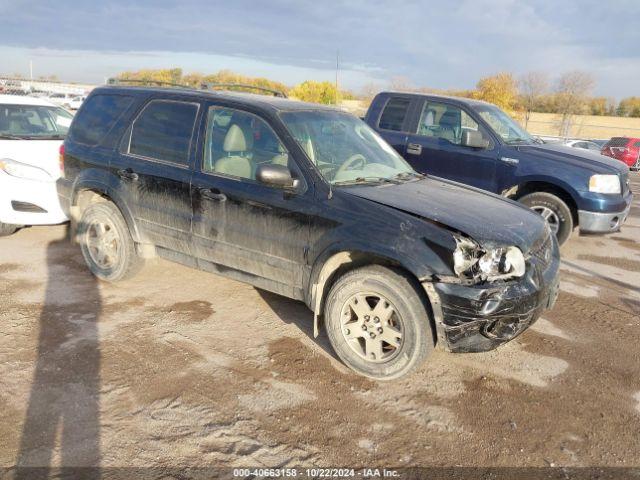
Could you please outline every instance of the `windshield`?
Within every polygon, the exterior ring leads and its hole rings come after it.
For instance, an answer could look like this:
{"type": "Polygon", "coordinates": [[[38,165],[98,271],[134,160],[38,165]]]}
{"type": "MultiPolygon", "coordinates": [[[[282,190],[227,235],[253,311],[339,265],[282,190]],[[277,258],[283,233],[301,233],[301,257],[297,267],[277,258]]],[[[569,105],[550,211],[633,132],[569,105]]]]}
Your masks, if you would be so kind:
{"type": "Polygon", "coordinates": [[[72,115],[62,108],[45,106],[23,105],[4,104],[0,106],[0,138],[23,139],[63,139],[66,135],[72,119],[72,115]]]}
{"type": "Polygon", "coordinates": [[[503,139],[507,143],[535,143],[534,138],[521,127],[508,115],[503,111],[496,107],[491,105],[480,105],[474,107],[475,111],[489,124],[493,131],[503,139]]]}
{"type": "Polygon", "coordinates": [[[375,132],[361,120],[346,113],[327,111],[297,111],[293,112],[285,112],[280,115],[287,128],[300,146],[304,150],[326,180],[335,185],[340,184],[393,181],[399,181],[420,176],[375,132]]]}

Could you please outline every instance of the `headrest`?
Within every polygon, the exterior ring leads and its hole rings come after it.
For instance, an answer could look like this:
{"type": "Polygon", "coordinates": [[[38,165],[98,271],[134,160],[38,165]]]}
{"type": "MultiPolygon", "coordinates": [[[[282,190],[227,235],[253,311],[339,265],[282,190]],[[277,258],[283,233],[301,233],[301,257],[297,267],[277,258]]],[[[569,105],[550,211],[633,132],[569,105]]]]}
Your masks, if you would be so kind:
{"type": "Polygon", "coordinates": [[[458,121],[458,113],[454,111],[450,110],[446,110],[443,114],[440,119],[440,124],[443,125],[443,124],[453,126],[457,125],[458,121]]]}
{"type": "Polygon", "coordinates": [[[433,109],[429,109],[426,114],[424,120],[423,124],[425,127],[429,127],[434,126],[435,122],[435,112],[433,109]]]}
{"type": "Polygon", "coordinates": [[[235,124],[231,125],[231,126],[226,134],[223,145],[223,150],[226,152],[243,152],[247,150],[247,141],[245,136],[241,128],[235,124]]]}

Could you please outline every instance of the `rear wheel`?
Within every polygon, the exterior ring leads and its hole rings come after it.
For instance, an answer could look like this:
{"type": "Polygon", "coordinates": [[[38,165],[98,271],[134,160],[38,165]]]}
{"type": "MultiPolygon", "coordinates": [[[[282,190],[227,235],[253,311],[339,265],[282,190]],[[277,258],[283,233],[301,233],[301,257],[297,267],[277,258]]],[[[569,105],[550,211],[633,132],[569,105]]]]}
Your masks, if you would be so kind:
{"type": "Polygon", "coordinates": [[[433,335],[429,316],[425,303],[414,282],[406,275],[400,271],[380,266],[368,266],[351,271],[337,280],[328,294],[325,310],[325,322],[329,339],[337,355],[348,367],[365,376],[382,380],[390,380],[407,374],[419,366],[433,348],[433,335]]]}
{"type": "Polygon", "coordinates": [[[570,209],[565,202],[555,195],[545,192],[535,192],[522,197],[518,200],[543,217],[548,223],[552,233],[556,236],[559,246],[567,241],[573,229],[573,217],[570,209]]]}
{"type": "Polygon", "coordinates": [[[84,258],[92,273],[97,277],[105,281],[114,282],[132,277],[143,266],[143,260],[137,253],[127,225],[118,208],[112,202],[91,203],[83,212],[78,229],[78,237],[84,258]]]}
{"type": "Polygon", "coordinates": [[[2,223],[0,221],[0,237],[5,236],[7,236],[13,234],[18,228],[18,226],[10,224],[2,223]]]}

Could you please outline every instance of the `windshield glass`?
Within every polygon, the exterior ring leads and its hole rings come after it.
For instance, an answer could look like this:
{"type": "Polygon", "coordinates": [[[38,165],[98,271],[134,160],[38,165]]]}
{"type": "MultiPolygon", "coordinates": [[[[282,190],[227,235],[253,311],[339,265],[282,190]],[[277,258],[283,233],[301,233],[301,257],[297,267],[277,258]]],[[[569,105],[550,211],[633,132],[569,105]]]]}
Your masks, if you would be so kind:
{"type": "Polygon", "coordinates": [[[333,184],[341,184],[371,182],[398,181],[419,176],[382,138],[361,120],[346,113],[327,111],[296,111],[282,113],[280,116],[292,135],[326,180],[333,184]]]}
{"type": "Polygon", "coordinates": [[[61,139],[65,137],[72,120],[72,115],[62,108],[45,106],[23,105],[4,104],[0,106],[0,137],[22,139],[61,139]]]}
{"type": "Polygon", "coordinates": [[[534,142],[534,138],[521,127],[508,115],[503,111],[496,107],[491,105],[479,105],[474,107],[475,111],[489,124],[493,131],[503,139],[507,143],[519,143],[523,142],[530,143],[534,142]]]}

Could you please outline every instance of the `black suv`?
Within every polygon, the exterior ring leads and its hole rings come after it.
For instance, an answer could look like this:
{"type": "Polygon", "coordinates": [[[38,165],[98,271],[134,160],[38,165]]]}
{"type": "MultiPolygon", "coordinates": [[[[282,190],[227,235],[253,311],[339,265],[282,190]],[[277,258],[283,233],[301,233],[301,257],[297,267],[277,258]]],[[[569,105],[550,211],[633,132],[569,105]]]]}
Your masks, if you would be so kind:
{"type": "Polygon", "coordinates": [[[454,352],[486,351],[517,336],[556,301],[559,260],[558,246],[545,221],[525,207],[489,193],[416,173],[376,132],[354,116],[326,107],[256,94],[165,88],[110,86],[95,89],[77,113],[63,148],[64,176],[59,182],[60,197],[71,217],[86,263],[99,279],[116,282],[134,274],[145,258],[158,256],[248,283],[306,303],[314,312],[315,333],[322,318],[331,343],[339,357],[356,372],[379,379],[397,378],[418,366],[436,344],[454,352]]]}

